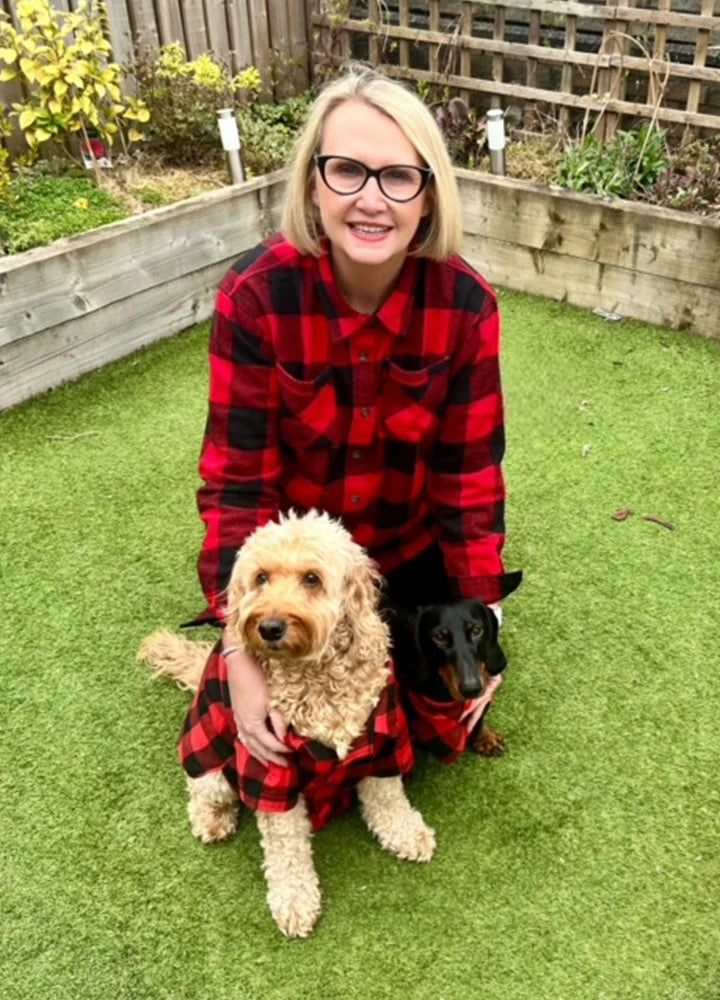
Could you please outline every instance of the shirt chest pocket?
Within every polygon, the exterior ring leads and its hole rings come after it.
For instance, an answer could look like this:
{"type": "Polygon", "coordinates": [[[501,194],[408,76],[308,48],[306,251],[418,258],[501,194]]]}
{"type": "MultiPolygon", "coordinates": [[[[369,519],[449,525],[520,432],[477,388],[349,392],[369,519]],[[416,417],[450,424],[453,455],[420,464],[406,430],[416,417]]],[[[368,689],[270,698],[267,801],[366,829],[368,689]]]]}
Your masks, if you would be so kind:
{"type": "Polygon", "coordinates": [[[393,362],[389,362],[382,392],[382,424],[388,436],[411,442],[419,442],[432,438],[439,424],[439,411],[446,398],[451,360],[447,357],[425,368],[418,370],[408,370],[393,362]]]}
{"type": "Polygon", "coordinates": [[[281,446],[285,445],[294,450],[335,447],[339,444],[341,433],[341,415],[332,373],[329,368],[312,380],[298,380],[278,365],[278,375],[280,402],[279,429],[281,446]]]}

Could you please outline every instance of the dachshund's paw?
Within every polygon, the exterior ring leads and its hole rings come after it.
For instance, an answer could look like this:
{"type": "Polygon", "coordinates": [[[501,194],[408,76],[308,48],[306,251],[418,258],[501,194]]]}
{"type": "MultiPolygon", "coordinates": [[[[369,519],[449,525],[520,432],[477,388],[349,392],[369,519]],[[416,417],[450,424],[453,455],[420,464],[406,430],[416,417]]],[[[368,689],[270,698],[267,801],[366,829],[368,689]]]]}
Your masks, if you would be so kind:
{"type": "Polygon", "coordinates": [[[502,756],[506,749],[504,740],[502,736],[486,724],[483,724],[472,738],[470,745],[474,752],[484,756],[502,756]]]}
{"type": "Polygon", "coordinates": [[[318,884],[295,884],[289,883],[268,892],[268,902],[273,917],[280,931],[288,938],[306,938],[313,930],[321,911],[321,896],[318,884]]]}

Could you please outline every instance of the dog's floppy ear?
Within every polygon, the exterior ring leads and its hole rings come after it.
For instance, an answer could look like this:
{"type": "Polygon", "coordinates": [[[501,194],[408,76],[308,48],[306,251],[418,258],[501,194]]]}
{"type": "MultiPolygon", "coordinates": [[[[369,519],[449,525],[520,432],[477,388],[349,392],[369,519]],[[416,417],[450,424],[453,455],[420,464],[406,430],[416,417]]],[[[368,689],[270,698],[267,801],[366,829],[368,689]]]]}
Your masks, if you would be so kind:
{"type": "Polygon", "coordinates": [[[377,610],[380,598],[380,589],[382,578],[375,564],[363,550],[358,548],[350,562],[345,580],[345,604],[347,612],[353,620],[357,619],[377,610]]]}
{"type": "MultiPolygon", "coordinates": [[[[501,673],[507,665],[507,659],[498,641],[499,627],[498,621],[491,608],[479,601],[473,603],[473,615],[483,622],[485,632],[483,640],[485,664],[489,674],[494,675],[501,673]]],[[[516,586],[520,584],[518,579],[516,586]]]]}
{"type": "Polygon", "coordinates": [[[234,637],[234,641],[239,641],[241,637],[239,627],[239,610],[242,599],[245,593],[245,588],[241,576],[238,555],[235,562],[228,585],[225,592],[227,600],[226,609],[226,621],[230,634],[234,637]]]}
{"type": "Polygon", "coordinates": [[[522,570],[502,574],[499,579],[503,599],[508,596],[516,590],[520,586],[523,576],[522,570]]]}

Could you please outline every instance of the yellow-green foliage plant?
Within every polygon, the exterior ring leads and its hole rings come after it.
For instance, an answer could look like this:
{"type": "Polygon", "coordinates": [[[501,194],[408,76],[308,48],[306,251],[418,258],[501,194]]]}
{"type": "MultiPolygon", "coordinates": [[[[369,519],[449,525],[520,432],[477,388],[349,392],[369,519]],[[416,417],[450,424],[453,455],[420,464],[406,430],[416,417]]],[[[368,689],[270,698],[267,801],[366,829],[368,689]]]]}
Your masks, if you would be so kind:
{"type": "MultiPolygon", "coordinates": [[[[0,14],[0,75],[0,82],[17,79],[23,84],[27,97],[23,102],[13,103],[10,115],[15,117],[29,147],[34,153],[45,143],[57,144],[71,159],[77,159],[72,140],[81,138],[93,154],[88,134],[93,131],[110,147],[118,137],[124,147],[143,138],[140,127],[149,120],[150,114],[144,103],[123,95],[121,89],[121,71],[118,64],[111,61],[112,53],[108,37],[105,5],[97,0],[81,0],[74,12],[56,10],[48,0],[17,0],[16,11],[19,30],[15,28],[7,15],[0,14]]],[[[97,178],[100,182],[100,173],[95,162],[97,178]]]]}

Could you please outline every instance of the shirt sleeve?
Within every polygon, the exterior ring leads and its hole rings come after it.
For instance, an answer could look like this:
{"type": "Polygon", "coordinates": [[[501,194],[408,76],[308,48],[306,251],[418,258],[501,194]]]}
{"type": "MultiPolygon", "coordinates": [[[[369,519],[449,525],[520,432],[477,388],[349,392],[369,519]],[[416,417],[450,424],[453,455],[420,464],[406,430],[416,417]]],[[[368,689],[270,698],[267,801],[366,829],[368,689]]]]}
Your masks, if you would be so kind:
{"type": "Polygon", "coordinates": [[[206,528],[198,562],[198,573],[208,607],[194,622],[222,621],[224,617],[224,596],[237,550],[254,529],[274,517],[279,509],[279,484],[281,468],[277,437],[278,407],[278,385],[272,349],[262,332],[259,320],[260,307],[251,290],[238,282],[238,275],[230,271],[218,289],[209,353],[209,408],[199,465],[200,476],[204,483],[197,493],[198,510],[206,528]]]}
{"type": "Polygon", "coordinates": [[[460,344],[452,366],[447,399],[436,444],[430,457],[428,477],[428,496],[441,531],[439,539],[449,577],[456,582],[459,596],[480,598],[487,603],[502,598],[500,579],[503,569],[501,554],[505,538],[504,513],[505,489],[501,465],[505,446],[503,405],[499,361],[499,317],[495,295],[488,290],[479,314],[468,315],[467,333],[460,344]]]}

